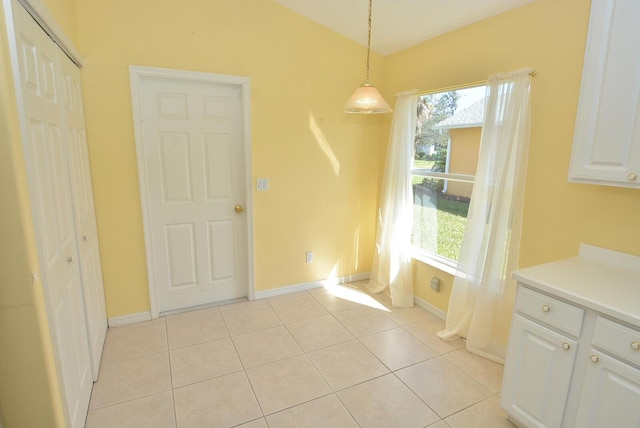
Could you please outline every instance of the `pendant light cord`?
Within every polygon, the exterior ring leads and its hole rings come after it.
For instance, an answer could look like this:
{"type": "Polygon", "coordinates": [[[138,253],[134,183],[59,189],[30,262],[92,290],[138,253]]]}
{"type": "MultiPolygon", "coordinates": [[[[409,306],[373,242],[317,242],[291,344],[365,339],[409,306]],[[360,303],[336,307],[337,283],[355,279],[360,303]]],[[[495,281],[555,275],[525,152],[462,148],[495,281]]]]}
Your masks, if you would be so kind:
{"type": "Polygon", "coordinates": [[[365,84],[369,84],[369,74],[370,54],[371,38],[372,16],[372,0],[369,0],[368,19],[368,36],[367,49],[366,72],[366,77],[365,84]]]}
{"type": "Polygon", "coordinates": [[[353,94],[347,101],[343,107],[342,111],[349,113],[371,114],[386,113],[393,111],[376,88],[369,83],[370,61],[371,41],[372,19],[372,0],[369,0],[367,51],[366,66],[366,80],[353,94]]]}

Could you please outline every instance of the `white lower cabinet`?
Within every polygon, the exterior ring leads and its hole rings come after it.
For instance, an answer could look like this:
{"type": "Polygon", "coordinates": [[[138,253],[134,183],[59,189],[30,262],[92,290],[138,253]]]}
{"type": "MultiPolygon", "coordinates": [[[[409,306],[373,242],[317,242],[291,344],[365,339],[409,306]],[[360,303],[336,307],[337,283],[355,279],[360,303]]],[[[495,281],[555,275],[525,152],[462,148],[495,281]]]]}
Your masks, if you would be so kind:
{"type": "Polygon", "coordinates": [[[591,349],[590,361],[587,367],[575,425],[577,427],[591,428],[602,427],[640,427],[640,370],[598,351],[591,349]]]}
{"type": "Polygon", "coordinates": [[[564,412],[564,404],[567,398],[576,354],[576,343],[577,342],[516,314],[513,321],[508,364],[505,367],[504,378],[510,380],[504,384],[502,391],[502,405],[512,417],[528,426],[539,427],[547,427],[560,426],[564,412]]]}
{"type": "Polygon", "coordinates": [[[637,306],[640,301],[640,259],[632,258],[631,270],[618,266],[610,266],[580,256],[567,262],[562,261],[516,271],[513,276],[518,280],[516,302],[505,365],[501,397],[501,406],[517,426],[528,428],[640,428],[640,311],[637,306]]]}

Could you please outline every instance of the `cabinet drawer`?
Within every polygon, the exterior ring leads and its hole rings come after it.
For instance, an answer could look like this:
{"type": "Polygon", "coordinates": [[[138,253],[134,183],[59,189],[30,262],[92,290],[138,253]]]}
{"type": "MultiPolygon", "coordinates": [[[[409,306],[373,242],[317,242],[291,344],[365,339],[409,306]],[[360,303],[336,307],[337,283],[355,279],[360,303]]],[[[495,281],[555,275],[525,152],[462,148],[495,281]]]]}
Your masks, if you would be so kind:
{"type": "Polygon", "coordinates": [[[602,317],[597,317],[592,344],[632,363],[640,366],[640,331],[628,327],[602,317]]]}
{"type": "Polygon", "coordinates": [[[533,318],[576,337],[580,336],[584,314],[584,310],[549,296],[524,287],[520,287],[516,304],[516,309],[520,312],[528,315],[533,318]]]}

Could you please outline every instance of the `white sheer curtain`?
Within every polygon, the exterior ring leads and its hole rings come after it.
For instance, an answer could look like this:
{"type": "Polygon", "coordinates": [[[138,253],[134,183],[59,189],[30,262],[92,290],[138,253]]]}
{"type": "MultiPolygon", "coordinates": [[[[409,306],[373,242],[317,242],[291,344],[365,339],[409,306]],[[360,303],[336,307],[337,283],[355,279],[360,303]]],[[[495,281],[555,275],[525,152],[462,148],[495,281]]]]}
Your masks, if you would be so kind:
{"type": "Polygon", "coordinates": [[[498,362],[504,362],[514,298],[515,281],[509,276],[517,266],[521,231],[522,211],[529,141],[529,93],[532,69],[524,69],[512,72],[490,76],[487,88],[487,100],[476,175],[461,252],[449,304],[445,330],[437,334],[445,340],[466,337],[466,345],[468,350],[498,362]]]}
{"type": "Polygon", "coordinates": [[[413,222],[413,194],[411,182],[411,173],[417,116],[417,97],[415,91],[408,91],[397,95],[393,117],[382,184],[377,230],[376,245],[370,282],[366,285],[371,292],[377,293],[389,288],[393,306],[398,307],[413,307],[413,292],[411,266],[409,251],[413,222]]]}

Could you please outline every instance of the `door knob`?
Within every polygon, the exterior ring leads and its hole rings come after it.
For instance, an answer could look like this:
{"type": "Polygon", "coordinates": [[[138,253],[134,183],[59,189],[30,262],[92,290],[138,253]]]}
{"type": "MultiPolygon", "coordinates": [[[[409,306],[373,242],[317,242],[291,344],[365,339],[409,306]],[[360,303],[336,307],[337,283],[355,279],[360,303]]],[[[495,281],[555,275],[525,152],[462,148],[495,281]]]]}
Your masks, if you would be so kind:
{"type": "Polygon", "coordinates": [[[631,181],[635,181],[637,178],[637,174],[633,173],[629,173],[631,174],[628,174],[628,180],[631,181]]]}
{"type": "Polygon", "coordinates": [[[235,212],[239,214],[241,214],[244,210],[243,206],[241,205],[236,205],[234,208],[235,212]]]}

